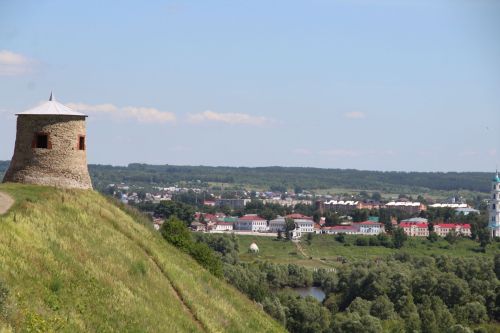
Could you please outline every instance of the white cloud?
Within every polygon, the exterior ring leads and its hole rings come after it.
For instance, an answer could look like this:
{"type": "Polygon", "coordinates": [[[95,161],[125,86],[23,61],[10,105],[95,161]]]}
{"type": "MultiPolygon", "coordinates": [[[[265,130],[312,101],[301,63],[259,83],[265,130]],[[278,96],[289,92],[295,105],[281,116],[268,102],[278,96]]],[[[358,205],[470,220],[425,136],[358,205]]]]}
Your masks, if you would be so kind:
{"type": "Polygon", "coordinates": [[[256,125],[263,125],[268,124],[272,122],[271,120],[265,117],[261,116],[254,116],[242,113],[219,113],[208,110],[203,112],[195,114],[191,114],[187,117],[190,122],[197,123],[208,121],[215,122],[220,122],[228,124],[233,124],[256,125]]]}
{"type": "Polygon", "coordinates": [[[160,122],[162,123],[175,121],[175,117],[174,113],[161,111],[154,108],[138,107],[124,107],[122,110],[128,115],[132,117],[137,119],[142,122],[160,122]]]}
{"type": "Polygon", "coordinates": [[[68,103],[67,106],[77,111],[85,113],[98,115],[99,114],[104,114],[118,118],[130,118],[146,123],[160,123],[173,122],[176,118],[174,113],[170,112],[161,111],[155,108],[141,107],[130,106],[124,107],[118,107],[112,104],[102,104],[92,105],[81,103],[68,103]]]}
{"type": "Polygon", "coordinates": [[[34,61],[30,59],[23,55],[6,50],[0,50],[0,76],[13,76],[25,74],[31,71],[34,64],[34,61]]]}
{"type": "Polygon", "coordinates": [[[360,119],[365,118],[366,115],[362,112],[355,111],[353,112],[349,112],[344,114],[344,117],[352,119],[360,119]]]}

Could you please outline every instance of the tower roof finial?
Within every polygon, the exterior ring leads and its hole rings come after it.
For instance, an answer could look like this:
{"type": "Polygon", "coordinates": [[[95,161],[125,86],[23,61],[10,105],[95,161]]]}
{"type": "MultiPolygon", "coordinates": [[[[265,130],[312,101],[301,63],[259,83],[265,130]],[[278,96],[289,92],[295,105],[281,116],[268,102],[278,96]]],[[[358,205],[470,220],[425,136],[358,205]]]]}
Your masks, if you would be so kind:
{"type": "Polygon", "coordinates": [[[51,91],[49,99],[49,101],[54,101],[55,99],[55,98],[52,91],[51,91]]]}

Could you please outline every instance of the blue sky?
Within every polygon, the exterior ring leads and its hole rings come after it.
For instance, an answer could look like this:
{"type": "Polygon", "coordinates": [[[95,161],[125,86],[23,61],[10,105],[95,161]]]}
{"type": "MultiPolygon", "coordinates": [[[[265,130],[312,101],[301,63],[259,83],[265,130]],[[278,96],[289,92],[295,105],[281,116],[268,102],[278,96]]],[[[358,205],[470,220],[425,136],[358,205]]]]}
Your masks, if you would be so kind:
{"type": "Polygon", "coordinates": [[[254,166],[270,165],[417,171],[493,171],[500,161],[500,2],[493,0],[431,0],[187,1],[0,1],[0,159],[10,159],[15,139],[15,113],[36,105],[47,98],[52,90],[58,100],[88,114],[88,158],[90,163],[119,164],[138,162],[161,164],[254,166]]]}

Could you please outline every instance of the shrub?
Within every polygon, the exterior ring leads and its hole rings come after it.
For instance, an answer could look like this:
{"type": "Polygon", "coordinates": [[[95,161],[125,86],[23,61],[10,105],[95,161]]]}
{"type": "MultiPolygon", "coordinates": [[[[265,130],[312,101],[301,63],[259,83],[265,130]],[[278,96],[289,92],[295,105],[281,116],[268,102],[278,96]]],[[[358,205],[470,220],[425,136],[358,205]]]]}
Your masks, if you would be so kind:
{"type": "Polygon", "coordinates": [[[345,235],[344,233],[340,233],[335,236],[335,240],[341,243],[345,243],[345,235]]]}
{"type": "Polygon", "coordinates": [[[207,244],[194,242],[192,238],[191,233],[184,223],[175,217],[172,217],[164,223],[160,230],[161,235],[170,243],[185,252],[189,254],[201,265],[216,276],[221,277],[222,275],[222,263],[220,258],[212,250],[207,244]]]}
{"type": "Polygon", "coordinates": [[[358,246],[368,246],[369,244],[369,242],[367,238],[363,237],[359,237],[357,238],[356,239],[355,244],[358,246]]]}
{"type": "Polygon", "coordinates": [[[377,237],[372,237],[374,236],[370,237],[369,238],[369,245],[372,246],[380,246],[380,243],[377,237]]]}
{"type": "Polygon", "coordinates": [[[163,224],[160,230],[161,235],[170,243],[187,253],[192,242],[191,232],[182,221],[175,217],[171,217],[166,221],[163,224]]]}
{"type": "Polygon", "coordinates": [[[408,238],[403,228],[399,228],[398,226],[393,232],[393,241],[394,247],[399,249],[400,248],[403,246],[407,239],[408,238]]]}
{"type": "Polygon", "coordinates": [[[218,277],[222,277],[223,274],[222,263],[221,261],[210,248],[207,244],[201,243],[190,243],[189,253],[197,262],[213,274],[218,277]]]}
{"type": "Polygon", "coordinates": [[[429,233],[428,240],[433,243],[439,240],[439,236],[434,232],[432,231],[429,233]]]}

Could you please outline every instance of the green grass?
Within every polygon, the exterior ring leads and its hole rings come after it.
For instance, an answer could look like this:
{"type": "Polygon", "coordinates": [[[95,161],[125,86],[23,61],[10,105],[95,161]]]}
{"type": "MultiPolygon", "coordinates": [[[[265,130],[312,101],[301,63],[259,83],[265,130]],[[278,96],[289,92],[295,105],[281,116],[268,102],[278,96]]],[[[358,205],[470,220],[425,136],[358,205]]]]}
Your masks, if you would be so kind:
{"type": "Polygon", "coordinates": [[[494,242],[487,247],[486,253],[478,252],[478,243],[468,239],[460,239],[453,245],[444,240],[432,243],[424,239],[410,238],[401,249],[388,248],[381,246],[354,246],[355,236],[346,236],[346,245],[336,241],[333,235],[315,235],[310,246],[304,240],[300,243],[306,255],[302,255],[291,241],[278,241],[270,237],[237,236],[240,242],[240,257],[242,261],[267,260],[274,263],[293,263],[309,267],[334,267],[340,264],[342,258],[353,260],[376,259],[399,253],[407,253],[418,256],[445,255],[452,257],[475,257],[479,258],[490,257],[500,252],[500,242],[494,242]],[[254,239],[260,250],[258,255],[247,253],[248,247],[254,239]]]}
{"type": "Polygon", "coordinates": [[[3,184],[0,189],[15,198],[16,202],[8,213],[0,217],[0,281],[10,291],[4,311],[0,318],[0,332],[3,328],[24,332],[215,332],[281,332],[283,328],[237,290],[211,275],[188,256],[168,244],[155,232],[97,193],[90,191],[64,190],[35,186],[3,184]]]}
{"type": "Polygon", "coordinates": [[[305,259],[297,250],[294,244],[289,241],[279,241],[273,237],[242,235],[236,235],[239,241],[240,251],[240,258],[242,261],[267,260],[278,263],[291,263],[305,259]],[[249,247],[252,242],[255,242],[259,248],[259,254],[249,253],[248,251],[249,247]]]}

